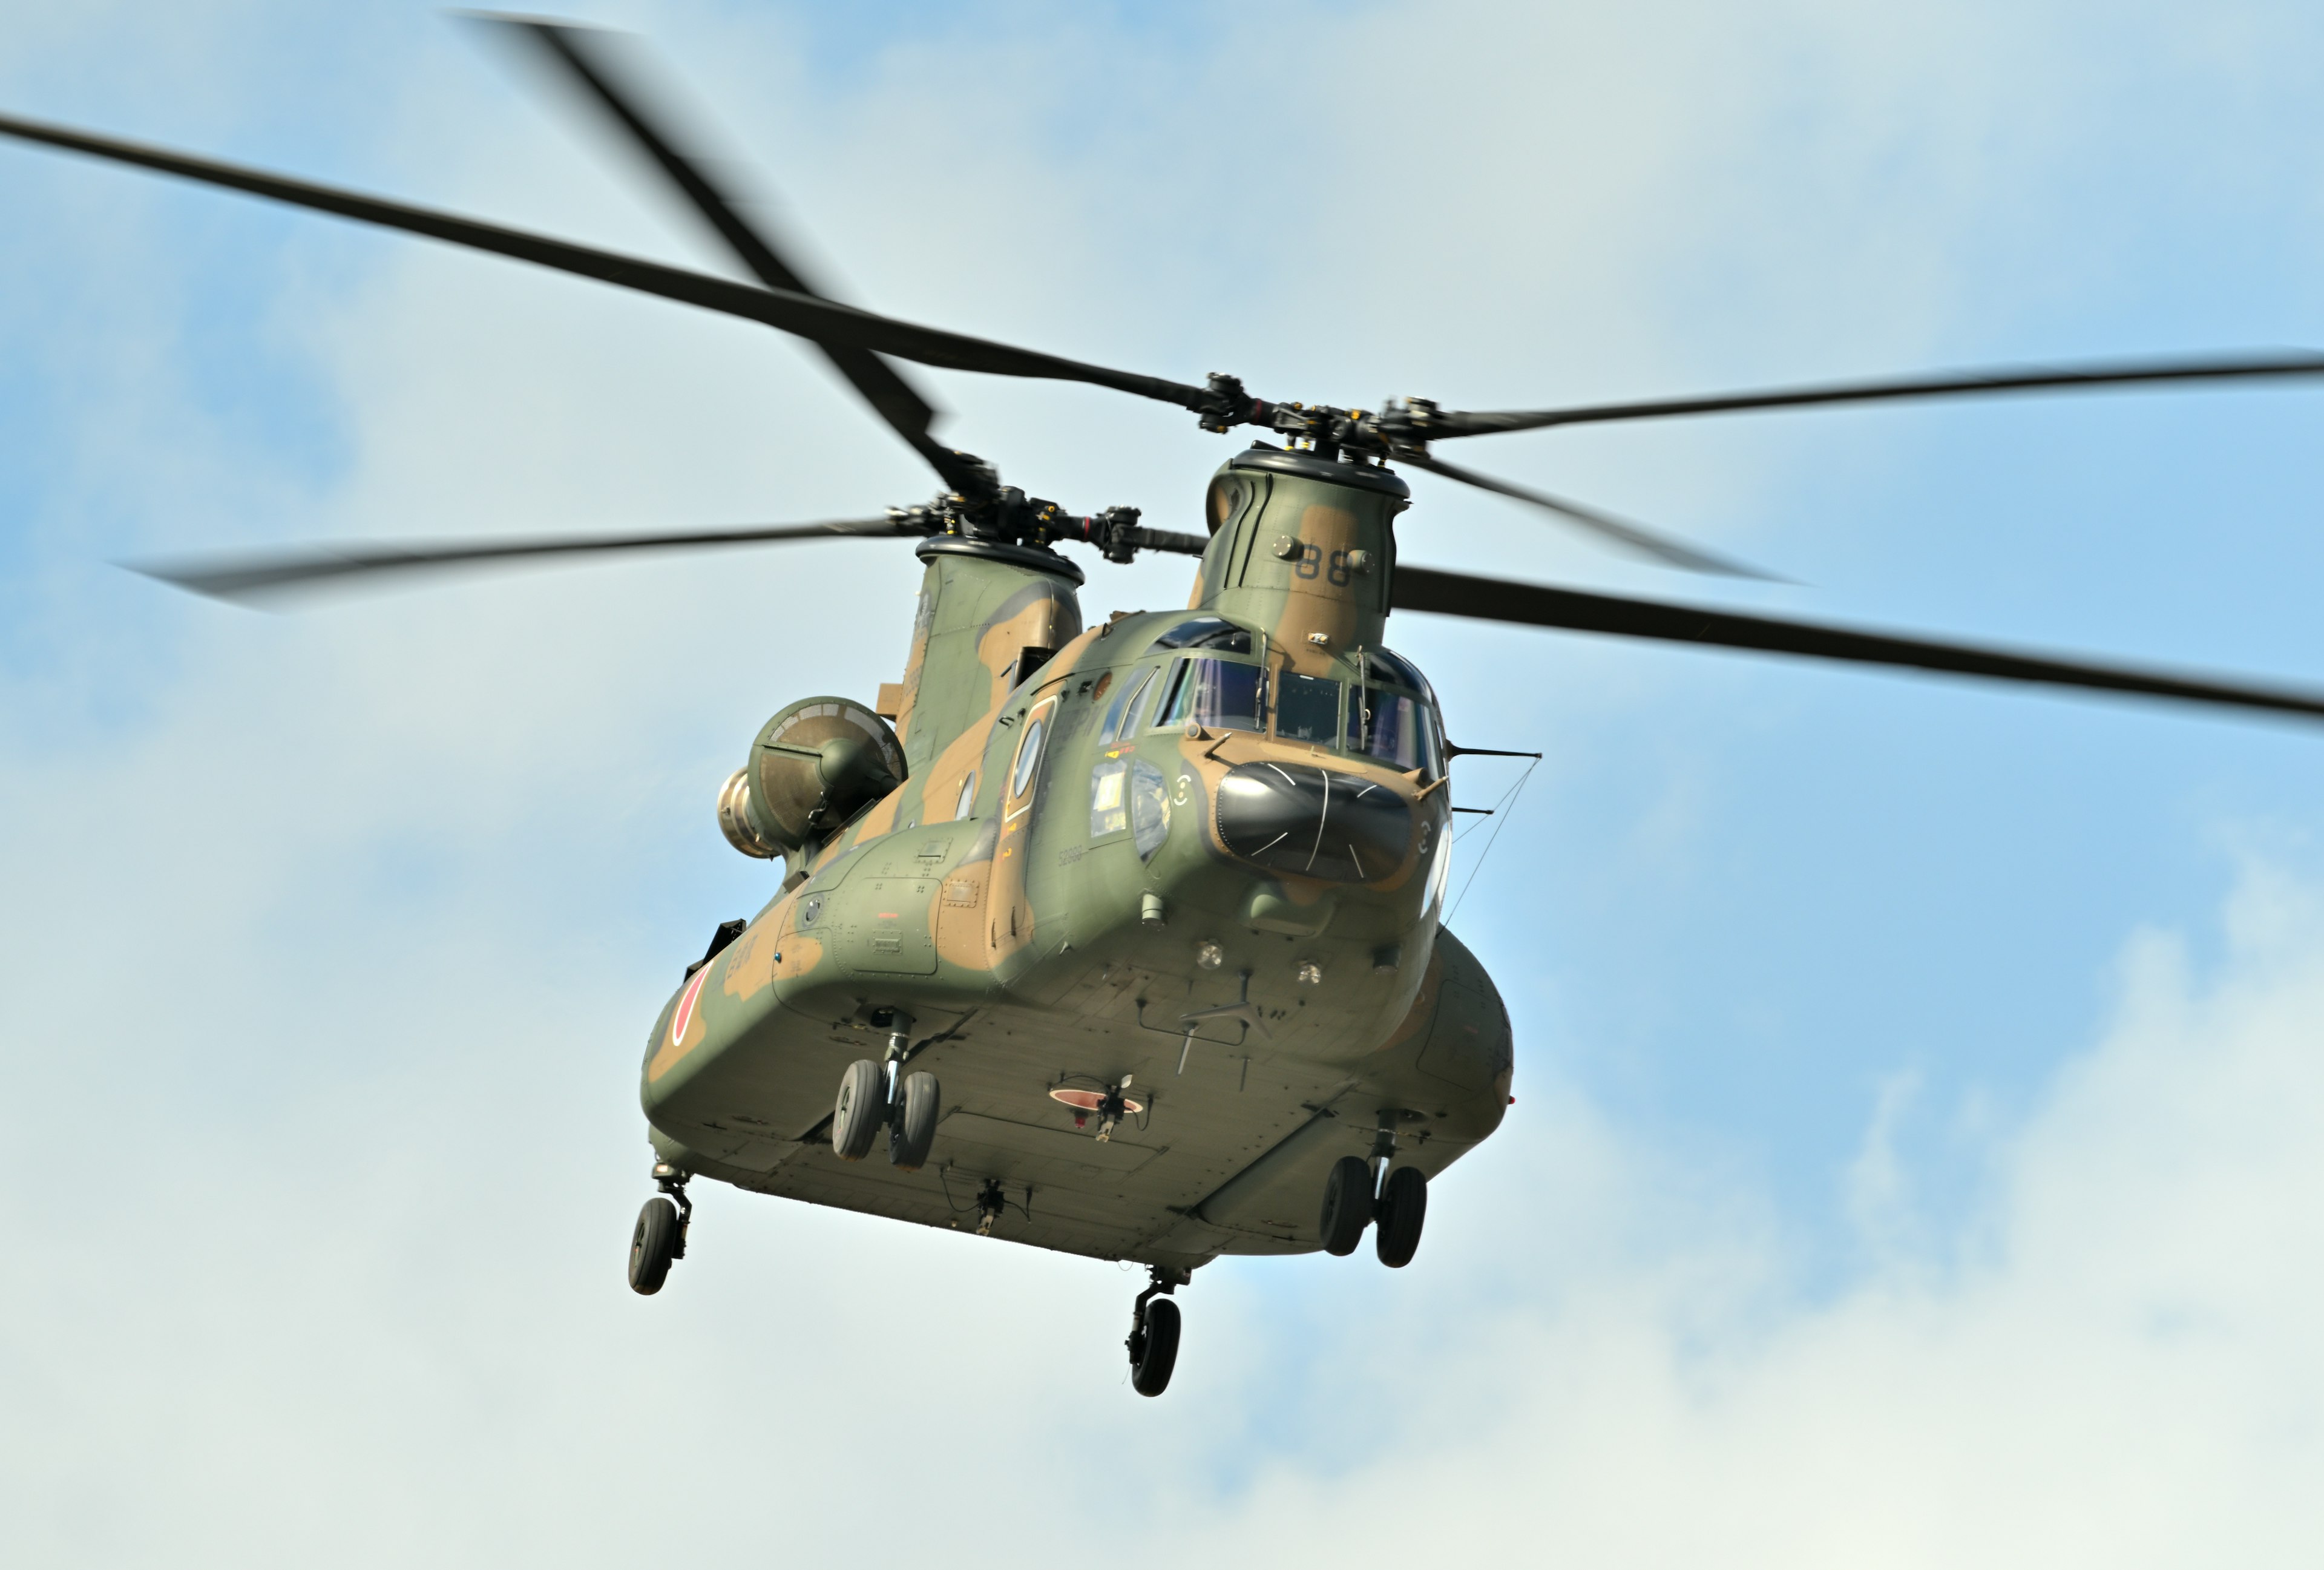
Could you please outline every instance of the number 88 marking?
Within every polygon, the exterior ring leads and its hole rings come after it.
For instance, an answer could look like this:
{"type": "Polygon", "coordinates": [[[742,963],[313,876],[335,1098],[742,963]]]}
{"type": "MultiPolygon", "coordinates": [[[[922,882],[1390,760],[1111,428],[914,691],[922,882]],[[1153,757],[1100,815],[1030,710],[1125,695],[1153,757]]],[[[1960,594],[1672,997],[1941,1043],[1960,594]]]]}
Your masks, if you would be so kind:
{"type": "Polygon", "coordinates": [[[1322,573],[1333,586],[1346,586],[1351,580],[1352,574],[1346,561],[1350,551],[1339,549],[1331,553],[1327,570],[1323,565],[1323,553],[1319,546],[1308,544],[1304,549],[1295,566],[1296,576],[1303,579],[1313,579],[1322,573]]]}

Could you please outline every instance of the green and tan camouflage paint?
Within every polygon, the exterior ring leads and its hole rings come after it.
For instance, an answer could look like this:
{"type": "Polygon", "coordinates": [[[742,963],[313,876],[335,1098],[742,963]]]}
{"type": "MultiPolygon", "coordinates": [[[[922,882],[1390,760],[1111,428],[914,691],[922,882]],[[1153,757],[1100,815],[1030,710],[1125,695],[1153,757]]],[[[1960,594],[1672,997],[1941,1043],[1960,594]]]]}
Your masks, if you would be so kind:
{"type": "MultiPolygon", "coordinates": [[[[1138,613],[1083,632],[1072,566],[1036,553],[923,550],[929,560],[897,718],[911,778],[830,841],[798,857],[795,882],[665,1008],[648,1047],[641,1095],[662,1158],[744,1187],[938,1225],[974,1224],[970,1198],[989,1176],[1031,1197],[1029,1216],[1012,1208],[995,1233],[1067,1251],[1190,1267],[1221,1253],[1314,1250],[1323,1174],[1338,1156],[1368,1152],[1383,1117],[1399,1132],[1395,1161],[1434,1173],[1494,1131],[1507,1104],[1512,1061],[1506,1011],[1473,956],[1438,926],[1446,790],[1425,773],[1253,732],[1149,729],[1101,746],[1099,724],[1119,685],[1176,657],[1151,645],[1188,612],[1138,613]],[[1274,873],[1234,857],[1219,837],[1212,803],[1231,766],[1269,760],[1311,763],[1376,781],[1413,804],[1411,839],[1398,864],[1364,884],[1274,873]],[[917,1174],[834,1159],[824,1130],[846,1063],[882,1053],[890,1011],[909,1017],[913,1067],[939,1075],[945,1109],[929,1165],[917,1174]],[[1102,759],[1136,757],[1161,771],[1168,800],[1167,834],[1147,858],[1126,830],[1092,837],[1090,771],[1102,759]],[[1148,1110],[1101,1144],[1048,1090],[1121,1082],[1148,1110]],[[1190,1039],[1181,1015],[1239,1001],[1248,971],[1249,1020],[1198,1021],[1190,1039]],[[1038,722],[1041,755],[1019,790],[1010,775],[1038,722]],[[1011,682],[1027,647],[1057,651],[1026,680],[1011,682]],[[1148,895],[1162,901],[1158,924],[1141,919],[1148,895]]],[[[1268,668],[1355,679],[1354,657],[1383,636],[1402,485],[1375,469],[1342,484],[1340,467],[1296,455],[1245,455],[1222,470],[1208,496],[1213,539],[1195,586],[1193,607],[1248,627],[1268,668]]]]}

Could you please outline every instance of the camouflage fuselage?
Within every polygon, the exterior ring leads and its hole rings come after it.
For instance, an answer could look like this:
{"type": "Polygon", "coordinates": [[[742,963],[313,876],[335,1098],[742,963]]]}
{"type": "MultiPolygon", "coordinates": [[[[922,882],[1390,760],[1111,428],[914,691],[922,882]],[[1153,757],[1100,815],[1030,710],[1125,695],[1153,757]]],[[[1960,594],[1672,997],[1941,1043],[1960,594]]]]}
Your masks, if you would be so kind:
{"type": "Polygon", "coordinates": [[[649,1040],[641,1098],[662,1158],[738,1187],[938,1225],[974,1224],[972,1198],[988,1178],[1001,1179],[1013,1205],[995,1234],[1090,1255],[1190,1268],[1220,1253],[1314,1250],[1323,1175],[1339,1156],[1369,1152],[1384,1119],[1397,1131],[1396,1161],[1434,1174],[1496,1128],[1507,1104],[1512,1058],[1506,1010],[1476,960],[1440,926],[1450,812],[1432,700],[1415,671],[1380,649],[1402,484],[1292,454],[1253,452],[1222,468],[1209,494],[1210,544],[1189,611],[1129,614],[1084,631],[1074,596],[1078,569],[1047,551],[932,539],[907,677],[891,699],[910,778],[824,844],[800,852],[785,891],[669,1002],[649,1040]],[[850,1060],[880,1057],[899,1015],[915,1047],[909,1067],[939,1076],[945,1110],[928,1166],[915,1173],[836,1159],[827,1140],[834,1094],[850,1060]],[[1124,1082],[1145,1110],[1102,1141],[1049,1091],[1124,1082]],[[1267,836],[1274,817],[1324,799],[1316,834],[1267,836]]]}

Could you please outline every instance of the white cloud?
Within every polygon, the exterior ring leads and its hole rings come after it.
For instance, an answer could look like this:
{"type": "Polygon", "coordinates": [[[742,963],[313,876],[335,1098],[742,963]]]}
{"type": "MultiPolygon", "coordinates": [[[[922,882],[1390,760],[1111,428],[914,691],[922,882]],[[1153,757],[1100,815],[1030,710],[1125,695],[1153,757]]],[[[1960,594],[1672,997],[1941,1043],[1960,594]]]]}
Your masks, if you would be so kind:
{"type": "MultiPolygon", "coordinates": [[[[1454,1315],[1438,1294],[1333,1342],[1347,1370],[1333,1416],[1374,1436],[1358,1464],[1324,1475],[1294,1454],[1278,1458],[1203,1536],[1216,1551],[1247,1558],[1520,1556],[1532,1563],[1812,1566],[2310,1565],[2324,1539],[2324,892],[2253,864],[2226,910],[2227,954],[2200,975],[2178,937],[2144,933],[2126,947],[2117,1016],[2097,1048],[2071,1062],[2031,1119],[1995,1147],[1990,1201],[1958,1232],[1889,1250],[1879,1267],[1826,1302],[1794,1298],[1781,1249],[1697,1194],[1674,1205],[1659,1189],[1685,1155],[1630,1153],[1587,1196],[1601,1226],[1628,1233],[1628,1257],[1568,1251],[1555,1224],[1536,1233],[1505,1218],[1554,1215],[1571,1166],[1557,1162],[1423,1265],[1469,1274],[1485,1251],[1518,1251],[1533,1261],[1499,1313],[1454,1315]]],[[[1885,1142],[1906,1080],[1882,1094],[1853,1183],[1884,1203],[1904,1178],[1885,1142]]],[[[1480,1195],[1444,1182],[1440,1217],[1480,1195]]],[[[1524,1127],[1537,1153],[1570,1129],[1524,1127]]]]}
{"type": "MultiPolygon", "coordinates": [[[[26,1556],[59,1563],[941,1555],[948,1563],[1404,1556],[1502,1550],[1533,1561],[2172,1565],[2294,1562],[2319,1540],[2297,1482],[2317,1469],[2318,1055],[2324,941],[2301,885],[2249,871],[2215,967],[2141,939],[2107,1039],[2005,1135],[1965,1225],[1912,1206],[1911,1143],[1877,1116],[1863,1131],[1856,1189],[1873,1267],[1811,1298],[1799,1219],[1746,1157],[1641,1131],[1559,1079],[1566,1045],[1518,998],[1528,1054],[1510,1131],[1443,1184],[1420,1261],[1402,1275],[1318,1260],[1207,1272],[1176,1390],[1146,1404],[1118,1387],[1131,1280],[1082,1262],[706,1194],[696,1256],[651,1303],[613,1273],[642,1192],[632,1041],[703,928],[765,889],[714,836],[708,794],[763,713],[808,689],[863,691],[899,667],[913,569],[901,557],[841,549],[516,578],[321,614],[254,622],[124,586],[79,565],[105,540],[215,540],[838,515],[907,500],[928,484],[793,349],[761,336],[392,240],[253,238],[223,215],[181,255],[190,208],[131,177],[63,164],[25,177],[60,258],[10,287],[17,392],[69,409],[69,457],[15,455],[55,486],[36,541],[55,587],[0,699],[0,1163],[21,1198],[0,1254],[0,1501],[26,1556]],[[219,364],[248,345],[204,314],[254,257],[258,341],[296,363],[261,391],[322,411],[213,408],[219,364]]],[[[1038,8],[884,54],[842,89],[787,63],[783,22],[672,12],[666,51],[734,116],[861,299],[971,329],[1293,395],[1525,402],[1911,359],[2060,285],[1981,275],[1983,225],[2054,195],[2098,138],[2070,67],[2094,14],[2151,51],[2178,21],[2068,10],[2043,23],[1800,6],[1224,12],[1184,59],[1038,8]]],[[[485,73],[455,74],[385,21],[386,45],[309,44],[367,89],[310,109],[410,196],[667,254],[693,252],[485,73]]],[[[1141,501],[1167,525],[1220,450],[1173,416],[1076,392],[945,380],[958,439],[1073,502],[1141,501]]],[[[70,113],[67,87],[113,82],[111,35],[144,39],[139,134],[264,137],[268,14],[156,34],[107,19],[44,36],[40,107],[70,113]]],[[[1616,442],[1560,454],[1581,488],[1712,536],[1784,481],[1794,448],[1702,434],[1661,457],[1616,442]]],[[[1663,670],[1560,646],[1572,680],[1504,702],[1507,670],[1455,633],[1430,634],[1465,676],[1468,713],[1644,751],[1671,742],[1609,719],[1663,670]]],[[[1609,817],[1642,868],[1686,894],[1719,855],[1730,780],[1675,750],[1642,823],[1609,817]]],[[[1571,558],[1498,505],[1429,494],[1416,555],[1571,558]]],[[[1174,564],[1099,581],[1093,609],[1182,591],[1174,564]]],[[[2226,34],[2215,95],[2284,68],[2226,34]]]]}

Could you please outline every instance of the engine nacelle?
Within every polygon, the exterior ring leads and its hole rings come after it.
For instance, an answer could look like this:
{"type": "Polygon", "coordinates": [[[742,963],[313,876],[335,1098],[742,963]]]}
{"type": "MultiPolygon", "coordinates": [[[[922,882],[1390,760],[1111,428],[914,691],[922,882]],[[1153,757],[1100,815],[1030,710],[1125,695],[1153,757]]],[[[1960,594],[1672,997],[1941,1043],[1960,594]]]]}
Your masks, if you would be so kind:
{"type": "Polygon", "coordinates": [[[901,745],[886,722],[860,704],[843,698],[825,697],[799,700],[779,711],[759,732],[747,763],[728,779],[718,796],[717,817],[729,844],[747,855],[770,859],[827,838],[862,810],[893,791],[908,774],[901,745]]]}

